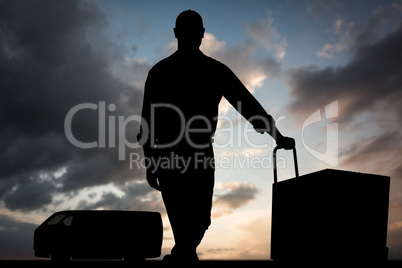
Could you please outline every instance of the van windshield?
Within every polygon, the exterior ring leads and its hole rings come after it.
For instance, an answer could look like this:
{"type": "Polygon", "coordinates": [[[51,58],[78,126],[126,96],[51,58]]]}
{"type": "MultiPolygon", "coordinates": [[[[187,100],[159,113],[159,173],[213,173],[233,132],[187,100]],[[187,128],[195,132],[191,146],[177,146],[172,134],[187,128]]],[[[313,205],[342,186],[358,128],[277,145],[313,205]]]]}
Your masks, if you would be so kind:
{"type": "Polygon", "coordinates": [[[58,214],[54,216],[48,221],[47,225],[55,225],[59,223],[59,222],[66,216],[62,214],[58,214]]]}
{"type": "Polygon", "coordinates": [[[67,226],[71,226],[72,221],[73,217],[74,216],[68,216],[63,220],[63,224],[65,224],[67,226]]]}

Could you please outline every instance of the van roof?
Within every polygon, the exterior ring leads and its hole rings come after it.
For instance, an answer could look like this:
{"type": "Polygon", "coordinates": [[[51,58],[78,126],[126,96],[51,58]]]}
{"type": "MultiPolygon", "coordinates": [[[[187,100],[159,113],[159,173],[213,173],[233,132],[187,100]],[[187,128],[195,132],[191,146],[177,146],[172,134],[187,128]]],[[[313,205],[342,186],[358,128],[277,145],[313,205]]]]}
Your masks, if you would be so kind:
{"type": "Polygon", "coordinates": [[[53,215],[58,214],[74,215],[81,214],[107,214],[111,213],[115,214],[124,214],[128,213],[133,214],[160,214],[159,212],[149,211],[138,211],[120,210],[67,210],[63,211],[59,211],[54,213],[53,215]]]}

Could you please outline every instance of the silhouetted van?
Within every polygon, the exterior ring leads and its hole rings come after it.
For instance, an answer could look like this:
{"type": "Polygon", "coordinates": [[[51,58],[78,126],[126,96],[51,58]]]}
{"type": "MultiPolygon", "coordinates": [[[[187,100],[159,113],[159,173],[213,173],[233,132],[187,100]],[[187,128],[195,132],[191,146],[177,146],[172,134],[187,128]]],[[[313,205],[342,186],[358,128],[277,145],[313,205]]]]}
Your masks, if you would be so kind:
{"type": "Polygon", "coordinates": [[[67,261],[71,259],[110,259],[143,260],[147,258],[159,257],[161,253],[161,249],[163,232],[161,216],[159,212],[129,211],[95,211],[84,210],[80,211],[63,211],[55,213],[46,220],[35,230],[34,237],[34,253],[36,257],[41,257],[50,258],[55,261],[67,261]]]}

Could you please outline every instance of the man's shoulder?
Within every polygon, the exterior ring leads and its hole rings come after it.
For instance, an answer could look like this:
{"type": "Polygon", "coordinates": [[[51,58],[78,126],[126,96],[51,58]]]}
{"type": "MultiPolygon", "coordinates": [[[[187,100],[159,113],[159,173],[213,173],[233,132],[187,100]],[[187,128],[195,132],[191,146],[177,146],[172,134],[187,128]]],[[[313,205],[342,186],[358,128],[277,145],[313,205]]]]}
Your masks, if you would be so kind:
{"type": "Polygon", "coordinates": [[[203,61],[207,64],[217,68],[224,68],[226,67],[227,69],[226,65],[219,61],[211,57],[204,54],[203,55],[203,61]]]}
{"type": "Polygon", "coordinates": [[[156,72],[161,69],[168,68],[170,67],[168,66],[172,64],[172,56],[174,55],[171,55],[161,60],[154,65],[150,70],[150,72],[156,72]]]}
{"type": "MultiPolygon", "coordinates": [[[[173,54],[163,59],[158,62],[151,68],[150,72],[156,73],[161,71],[164,72],[167,70],[171,70],[175,68],[177,64],[181,62],[178,55],[174,52],[173,54]]],[[[215,59],[211,57],[204,54],[203,53],[200,57],[201,61],[203,65],[207,65],[207,68],[210,68],[216,71],[221,71],[229,69],[226,65],[215,59]]]]}
{"type": "Polygon", "coordinates": [[[225,64],[215,59],[208,56],[206,56],[207,60],[209,63],[209,64],[214,71],[225,77],[233,73],[231,69],[225,64]]]}

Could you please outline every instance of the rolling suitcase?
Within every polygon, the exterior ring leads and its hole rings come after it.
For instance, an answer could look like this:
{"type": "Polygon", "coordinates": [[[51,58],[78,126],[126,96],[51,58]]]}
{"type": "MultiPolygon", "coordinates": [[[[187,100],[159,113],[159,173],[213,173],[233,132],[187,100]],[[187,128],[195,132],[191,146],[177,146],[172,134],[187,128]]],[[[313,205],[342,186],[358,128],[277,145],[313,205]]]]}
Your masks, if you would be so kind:
{"type": "Polygon", "coordinates": [[[389,197],[390,177],[331,169],[327,169],[300,176],[298,174],[296,150],[293,149],[296,177],[288,180],[277,182],[276,158],[277,146],[273,153],[274,173],[274,181],[272,191],[271,248],[271,259],[278,261],[374,261],[387,261],[388,250],[386,246],[389,197]]]}

